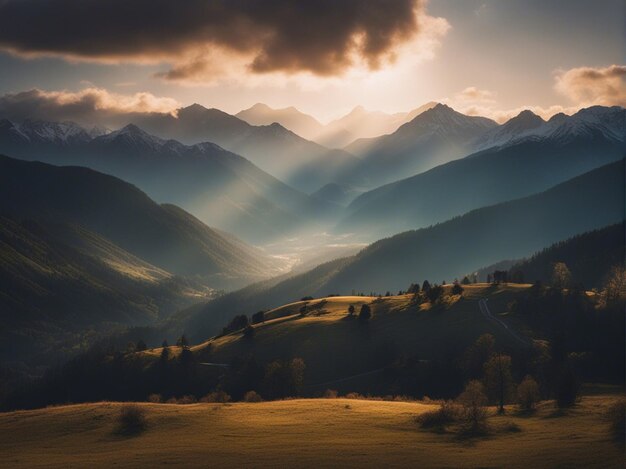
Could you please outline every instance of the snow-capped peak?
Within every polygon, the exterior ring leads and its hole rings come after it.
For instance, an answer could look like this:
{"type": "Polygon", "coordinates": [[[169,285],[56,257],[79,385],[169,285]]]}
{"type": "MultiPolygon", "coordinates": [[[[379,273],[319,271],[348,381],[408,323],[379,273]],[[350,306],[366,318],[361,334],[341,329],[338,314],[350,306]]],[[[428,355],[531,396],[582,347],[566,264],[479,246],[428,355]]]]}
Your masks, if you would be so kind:
{"type": "Polygon", "coordinates": [[[149,134],[134,124],[129,124],[120,129],[94,139],[94,142],[98,142],[117,143],[143,151],[157,151],[165,145],[166,141],[158,137],[149,134]]]}
{"type": "Polygon", "coordinates": [[[20,133],[25,136],[29,141],[40,143],[58,143],[63,144],[88,142],[91,138],[88,132],[80,126],[72,122],[52,122],[33,120],[25,120],[24,122],[16,126],[20,133]]]}

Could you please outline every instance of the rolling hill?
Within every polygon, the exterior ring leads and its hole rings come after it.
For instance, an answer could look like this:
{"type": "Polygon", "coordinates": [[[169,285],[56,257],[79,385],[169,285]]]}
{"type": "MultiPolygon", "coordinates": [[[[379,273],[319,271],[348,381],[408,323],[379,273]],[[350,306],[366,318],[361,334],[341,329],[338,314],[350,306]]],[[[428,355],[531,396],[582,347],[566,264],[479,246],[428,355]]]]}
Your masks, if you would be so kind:
{"type": "Polygon", "coordinates": [[[295,190],[261,170],[242,157],[209,143],[185,145],[173,140],[165,140],[151,135],[133,124],[116,131],[90,139],[85,130],[73,124],[73,133],[81,138],[63,139],[55,123],[29,122],[17,125],[6,121],[0,131],[0,148],[14,156],[31,160],[41,159],[54,164],[72,164],[86,166],[115,175],[137,185],[157,200],[175,203],[190,211],[204,221],[224,230],[233,232],[251,242],[264,242],[297,230],[319,218],[331,215],[336,207],[295,190]],[[33,128],[48,128],[42,137],[33,138],[33,128]]]}
{"type": "MultiPolygon", "coordinates": [[[[426,360],[434,360],[446,354],[453,343],[461,350],[473,343],[482,333],[491,333],[502,347],[516,350],[525,347],[510,336],[506,329],[482,314],[478,304],[479,299],[488,297],[494,314],[505,312],[507,303],[527,290],[530,285],[509,285],[496,292],[485,284],[467,286],[463,298],[453,297],[444,305],[431,308],[430,304],[417,305],[412,303],[412,295],[384,297],[354,296],[329,297],[286,304],[265,312],[265,322],[255,325],[254,338],[245,338],[240,331],[213,338],[191,348],[199,360],[220,363],[231,363],[235,357],[254,356],[258,363],[268,363],[279,357],[301,357],[307,365],[305,386],[322,393],[328,386],[346,392],[357,389],[361,392],[380,393],[371,377],[364,382],[343,380],[347,377],[379,370],[398,356],[417,356],[426,360]],[[372,310],[372,318],[365,327],[357,318],[348,318],[348,307],[352,304],[356,307],[357,315],[362,304],[369,304],[372,310]],[[303,315],[299,312],[304,305],[308,311],[303,315]],[[318,383],[328,383],[326,388],[318,383]]],[[[157,355],[160,349],[145,353],[157,355]]]]}
{"type": "Polygon", "coordinates": [[[533,194],[610,162],[618,160],[626,155],[626,134],[620,124],[626,117],[626,110],[618,107],[610,108],[595,107],[580,111],[575,116],[558,118],[554,121],[537,125],[537,119],[523,113],[496,130],[529,128],[527,124],[518,121],[532,121],[533,134],[473,154],[437,167],[415,176],[386,185],[365,193],[354,200],[348,208],[349,215],[339,224],[338,232],[363,232],[369,235],[386,236],[406,230],[428,226],[480,207],[533,194]]]}

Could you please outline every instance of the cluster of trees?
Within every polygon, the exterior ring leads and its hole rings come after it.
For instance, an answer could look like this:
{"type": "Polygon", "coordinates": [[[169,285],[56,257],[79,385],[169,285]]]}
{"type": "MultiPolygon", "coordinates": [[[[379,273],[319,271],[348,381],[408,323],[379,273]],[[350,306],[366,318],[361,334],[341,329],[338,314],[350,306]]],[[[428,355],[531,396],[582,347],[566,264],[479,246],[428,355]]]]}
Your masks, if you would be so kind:
{"type": "Polygon", "coordinates": [[[252,391],[262,399],[277,399],[301,395],[306,366],[303,359],[277,360],[264,364],[258,364],[253,357],[241,358],[237,357],[226,367],[203,366],[200,362],[212,360],[210,348],[199,356],[191,350],[185,336],[181,336],[176,346],[169,346],[165,340],[158,358],[148,363],[137,355],[109,347],[97,347],[77,357],[61,367],[50,371],[42,378],[10,393],[0,405],[2,409],[42,407],[50,404],[71,402],[75,403],[107,400],[118,401],[141,401],[158,396],[158,402],[194,402],[202,399],[214,401],[220,396],[228,396],[228,399],[242,400],[252,391]]]}
{"type": "MultiPolygon", "coordinates": [[[[435,284],[431,284],[428,280],[424,280],[420,289],[419,283],[412,283],[407,290],[407,293],[413,294],[413,303],[420,304],[426,301],[435,304],[441,302],[445,296],[445,291],[444,287],[446,284],[445,279],[442,283],[442,285],[435,284]]],[[[470,280],[466,276],[461,283],[456,279],[455,279],[449,291],[451,295],[462,295],[464,291],[462,284],[468,285],[470,280]]]]}

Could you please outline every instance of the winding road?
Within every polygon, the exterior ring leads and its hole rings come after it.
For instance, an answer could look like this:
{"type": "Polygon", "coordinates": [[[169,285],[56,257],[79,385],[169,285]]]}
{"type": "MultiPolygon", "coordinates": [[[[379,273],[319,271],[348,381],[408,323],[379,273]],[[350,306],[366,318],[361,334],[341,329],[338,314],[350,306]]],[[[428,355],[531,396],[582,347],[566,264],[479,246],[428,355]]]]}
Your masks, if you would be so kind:
{"type": "Polygon", "coordinates": [[[532,341],[522,337],[514,331],[503,321],[497,317],[492,314],[487,304],[487,299],[480,299],[478,302],[481,313],[487,318],[503,327],[509,335],[522,344],[528,347],[532,346],[532,341]]]}

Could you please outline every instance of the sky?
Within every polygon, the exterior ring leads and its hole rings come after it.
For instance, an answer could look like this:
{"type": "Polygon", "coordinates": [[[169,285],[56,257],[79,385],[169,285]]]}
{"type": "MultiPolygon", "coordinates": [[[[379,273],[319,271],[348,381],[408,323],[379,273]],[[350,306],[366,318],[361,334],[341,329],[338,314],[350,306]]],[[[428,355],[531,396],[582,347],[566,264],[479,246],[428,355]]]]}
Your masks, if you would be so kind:
{"type": "Polygon", "coordinates": [[[622,0],[374,0],[298,0],[133,0],[3,0],[0,4],[0,115],[88,119],[89,112],[169,112],[193,102],[235,113],[261,101],[275,108],[294,106],[324,122],[344,114],[356,106],[388,112],[408,111],[430,101],[444,102],[464,113],[484,115],[502,121],[528,108],[546,117],[558,112],[570,113],[593,104],[626,106],[626,3],[622,0]]]}

